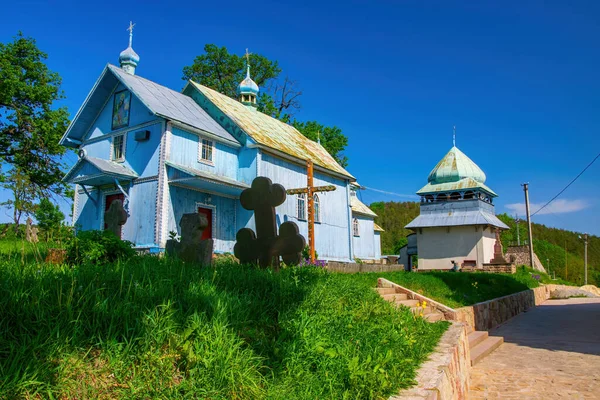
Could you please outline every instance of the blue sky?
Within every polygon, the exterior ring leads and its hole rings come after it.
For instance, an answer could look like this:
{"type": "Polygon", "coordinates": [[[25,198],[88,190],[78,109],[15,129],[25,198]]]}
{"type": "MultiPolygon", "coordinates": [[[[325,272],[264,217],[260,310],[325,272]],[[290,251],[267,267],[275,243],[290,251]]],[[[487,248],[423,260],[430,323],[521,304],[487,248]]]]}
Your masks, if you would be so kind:
{"type": "MultiPolygon", "coordinates": [[[[73,2],[11,2],[2,6],[4,16],[0,31],[0,42],[8,42],[20,30],[36,39],[40,48],[49,54],[48,66],[63,77],[64,103],[74,115],[107,62],[117,64],[119,52],[126,47],[128,20],[135,21],[134,48],[141,58],[137,74],[177,90],[182,89],[181,69],[192,62],[206,43],[215,43],[241,55],[245,48],[279,61],[284,74],[297,81],[302,91],[302,109],[296,117],[339,126],[349,138],[349,169],[364,186],[410,196],[426,183],[428,173],[452,146],[452,125],[457,126],[457,145],[487,173],[487,184],[499,194],[495,211],[515,213],[523,202],[522,182],[529,182],[533,211],[554,196],[600,152],[600,1],[560,1],[465,2],[421,1],[310,2],[185,2],[73,2]]],[[[563,228],[600,234],[600,160],[545,211],[535,216],[533,221],[563,228]]],[[[411,199],[365,189],[361,196],[365,202],[411,199]]],[[[5,210],[1,210],[0,220],[8,220],[5,210]]]]}

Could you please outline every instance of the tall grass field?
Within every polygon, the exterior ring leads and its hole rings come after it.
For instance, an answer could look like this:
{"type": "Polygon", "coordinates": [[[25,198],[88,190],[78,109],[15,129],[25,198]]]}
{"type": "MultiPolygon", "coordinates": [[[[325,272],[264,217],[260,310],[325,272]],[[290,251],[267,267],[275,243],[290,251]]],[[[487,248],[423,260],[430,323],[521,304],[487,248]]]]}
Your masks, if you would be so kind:
{"type": "Polygon", "coordinates": [[[276,272],[238,265],[230,261],[223,261],[210,268],[201,268],[165,258],[147,256],[105,265],[84,264],[76,267],[47,265],[25,247],[2,244],[0,251],[0,398],[97,399],[383,399],[412,384],[418,367],[433,349],[449,323],[444,322],[431,324],[413,316],[408,309],[397,309],[380,298],[374,290],[372,281],[354,276],[329,273],[314,267],[289,268],[276,272]]]}

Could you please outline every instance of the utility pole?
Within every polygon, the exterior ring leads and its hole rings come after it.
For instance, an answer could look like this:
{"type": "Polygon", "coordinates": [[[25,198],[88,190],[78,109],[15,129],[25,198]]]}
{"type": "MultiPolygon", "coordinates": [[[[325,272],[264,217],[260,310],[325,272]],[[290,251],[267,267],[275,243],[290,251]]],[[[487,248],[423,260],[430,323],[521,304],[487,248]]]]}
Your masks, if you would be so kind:
{"type": "Polygon", "coordinates": [[[517,238],[517,243],[519,247],[521,245],[520,240],[519,223],[519,218],[517,214],[516,216],[516,220],[517,238]]]}
{"type": "Polygon", "coordinates": [[[532,235],[531,220],[529,202],[528,183],[521,184],[524,189],[527,220],[528,226],[529,251],[530,255],[530,266],[534,269],[534,259],[533,242],[532,235]]]}
{"type": "Polygon", "coordinates": [[[588,280],[587,278],[588,274],[587,261],[587,255],[588,239],[588,235],[586,232],[584,235],[584,285],[586,285],[588,284],[588,280]]]}
{"type": "Polygon", "coordinates": [[[567,259],[568,255],[567,250],[567,243],[565,238],[565,280],[568,280],[568,263],[567,259]]]}

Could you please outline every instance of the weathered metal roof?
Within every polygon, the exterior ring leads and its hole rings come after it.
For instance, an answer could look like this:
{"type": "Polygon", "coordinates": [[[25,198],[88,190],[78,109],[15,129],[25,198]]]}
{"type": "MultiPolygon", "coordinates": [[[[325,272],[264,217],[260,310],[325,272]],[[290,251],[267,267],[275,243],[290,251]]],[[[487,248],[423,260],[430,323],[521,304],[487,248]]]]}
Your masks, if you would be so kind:
{"type": "Polygon", "coordinates": [[[232,142],[239,143],[235,138],[213,119],[197,104],[190,97],[136,75],[132,75],[113,65],[108,64],[105,68],[63,136],[60,143],[66,146],[77,147],[78,143],[69,139],[82,140],[97,116],[100,109],[105,105],[108,98],[119,82],[125,86],[154,114],[161,117],[179,122],[212,134],[232,142]]]}
{"type": "Polygon", "coordinates": [[[459,191],[467,189],[480,189],[486,192],[495,197],[498,195],[483,183],[477,181],[471,178],[465,178],[458,181],[441,183],[437,184],[429,183],[427,184],[416,193],[419,195],[433,194],[441,192],[448,192],[459,191]]]}
{"type": "MultiPolygon", "coordinates": [[[[202,171],[192,168],[183,166],[169,161],[165,161],[165,164],[182,172],[192,177],[196,177],[200,178],[217,183],[231,186],[242,189],[250,188],[250,185],[224,176],[211,173],[210,172],[202,171]]],[[[171,182],[176,181],[181,181],[187,178],[177,178],[169,181],[171,182]]]]}
{"type": "Polygon", "coordinates": [[[509,229],[509,227],[500,220],[493,214],[491,214],[482,210],[470,210],[466,211],[457,211],[449,213],[422,214],[409,223],[405,228],[409,229],[431,227],[443,227],[467,225],[489,225],[504,229],[509,229]]]}
{"type": "Polygon", "coordinates": [[[385,232],[385,230],[377,224],[375,222],[374,225],[374,231],[383,232],[385,232]]]}
{"type": "Polygon", "coordinates": [[[73,177],[80,171],[81,171],[86,164],[92,165],[94,167],[93,172],[110,176],[115,178],[124,179],[134,179],[138,177],[136,173],[123,164],[93,157],[85,157],[79,159],[75,165],[69,170],[63,179],[64,182],[76,183],[76,181],[81,181],[87,178],[77,178],[73,177]]]}
{"type": "Polygon", "coordinates": [[[486,177],[484,172],[467,156],[461,151],[457,147],[453,146],[447,154],[442,159],[431,172],[428,178],[428,183],[437,184],[449,182],[455,182],[466,178],[470,178],[481,183],[485,183],[486,177]]]}
{"type": "Polygon", "coordinates": [[[373,212],[370,208],[363,203],[355,196],[351,196],[351,208],[353,213],[359,214],[371,217],[377,217],[377,214],[373,212]]]}
{"type": "Polygon", "coordinates": [[[305,137],[294,127],[269,116],[251,107],[246,106],[236,100],[190,80],[190,85],[197,90],[212,103],[258,144],[284,153],[301,160],[311,159],[317,165],[347,177],[354,181],[353,176],[337,163],[333,157],[319,144],[305,137]]]}

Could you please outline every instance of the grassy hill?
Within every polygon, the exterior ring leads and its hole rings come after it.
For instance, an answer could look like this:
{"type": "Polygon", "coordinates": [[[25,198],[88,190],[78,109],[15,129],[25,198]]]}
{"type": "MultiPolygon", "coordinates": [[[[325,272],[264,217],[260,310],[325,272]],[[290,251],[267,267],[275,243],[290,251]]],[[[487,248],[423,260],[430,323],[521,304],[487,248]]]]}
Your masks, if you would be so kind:
{"type": "MultiPolygon", "coordinates": [[[[550,272],[554,272],[557,277],[579,284],[583,284],[584,278],[584,249],[583,240],[578,238],[584,233],[568,231],[539,224],[533,223],[534,250],[546,268],[549,260],[550,272]]],[[[381,234],[382,254],[397,254],[399,248],[406,243],[406,236],[412,232],[403,227],[419,215],[419,202],[373,202],[370,207],[378,216],[375,221],[386,230],[381,234]]],[[[588,283],[600,285],[600,237],[590,235],[588,249],[588,283]]],[[[497,216],[511,228],[502,234],[502,241],[505,247],[513,243],[517,244],[517,233],[515,220],[506,214],[501,214],[497,216]]],[[[526,222],[521,222],[519,226],[519,234],[522,242],[528,236],[526,222]]]]}

